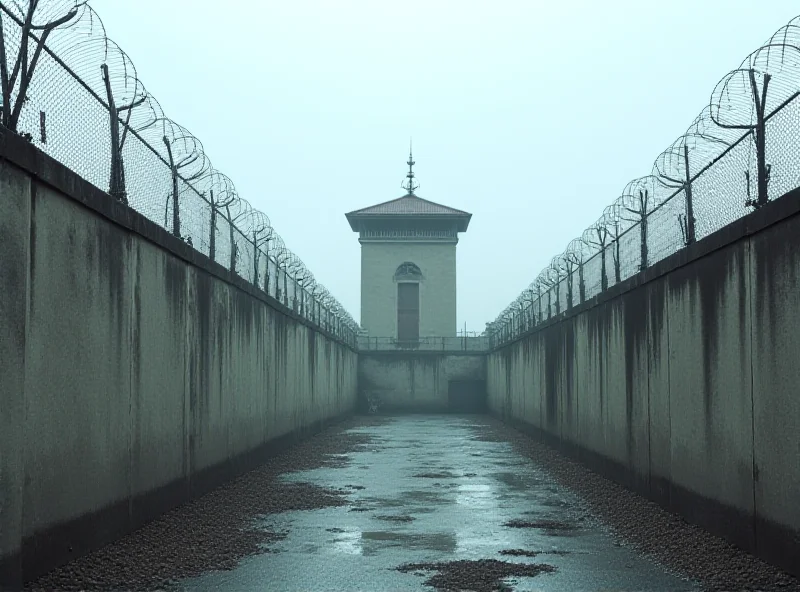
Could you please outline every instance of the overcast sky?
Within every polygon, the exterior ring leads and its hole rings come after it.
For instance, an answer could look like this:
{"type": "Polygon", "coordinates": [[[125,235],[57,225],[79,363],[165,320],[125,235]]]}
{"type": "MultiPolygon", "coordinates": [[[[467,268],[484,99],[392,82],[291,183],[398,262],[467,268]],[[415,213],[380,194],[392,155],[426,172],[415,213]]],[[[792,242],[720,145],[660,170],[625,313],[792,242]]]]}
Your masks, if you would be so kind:
{"type": "Polygon", "coordinates": [[[199,137],[215,167],[232,178],[240,194],[268,215],[285,242],[358,320],[360,307],[360,245],[343,216],[346,212],[402,196],[409,137],[413,136],[419,196],[473,213],[471,226],[458,245],[458,326],[481,331],[567,244],[600,216],[629,180],[649,173],[656,156],[684,131],[707,102],[716,82],[800,11],[793,0],[550,1],[514,0],[473,1],[409,0],[400,3],[377,0],[308,1],[92,0],[110,35],[132,57],[141,79],[169,116],[199,137]]]}

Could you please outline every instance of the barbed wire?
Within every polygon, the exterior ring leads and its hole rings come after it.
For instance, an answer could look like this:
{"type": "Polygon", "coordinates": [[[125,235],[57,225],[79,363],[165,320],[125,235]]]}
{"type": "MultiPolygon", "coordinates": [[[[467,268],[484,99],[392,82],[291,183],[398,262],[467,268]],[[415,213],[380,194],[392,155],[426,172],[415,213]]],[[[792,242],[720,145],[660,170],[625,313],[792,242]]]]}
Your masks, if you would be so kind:
{"type": "Polygon", "coordinates": [[[800,185],[800,20],[798,16],[785,25],[716,84],[708,104],[683,134],[656,158],[650,174],[628,183],[618,198],[603,211],[601,217],[553,259],[534,281],[486,327],[492,346],[508,342],[537,325],[590,298],[784,194],[800,185]]]}
{"type": "Polygon", "coordinates": [[[233,180],[214,168],[200,140],[183,126],[166,116],[156,98],[146,90],[130,57],[107,35],[103,22],[86,0],[3,0],[0,9],[0,125],[24,136],[39,148],[115,198],[129,206],[320,327],[355,345],[359,327],[352,317],[285,244],[265,214],[255,209],[237,193],[233,180]]]}

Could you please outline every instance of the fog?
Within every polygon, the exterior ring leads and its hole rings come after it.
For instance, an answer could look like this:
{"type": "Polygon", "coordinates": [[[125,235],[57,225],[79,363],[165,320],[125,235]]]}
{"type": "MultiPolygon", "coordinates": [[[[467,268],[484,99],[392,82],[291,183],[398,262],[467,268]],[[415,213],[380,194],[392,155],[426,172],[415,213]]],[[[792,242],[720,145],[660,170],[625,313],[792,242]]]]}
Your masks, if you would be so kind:
{"type": "Polygon", "coordinates": [[[474,214],[458,246],[458,327],[481,331],[532,279],[615,199],[629,180],[649,173],[655,157],[686,129],[707,102],[716,82],[799,11],[796,2],[721,0],[659,2],[567,0],[559,2],[410,0],[401,4],[360,0],[279,2],[176,0],[92,0],[110,36],[131,56],[144,83],[170,117],[199,136],[215,167],[233,179],[241,196],[266,213],[286,243],[357,320],[360,314],[360,245],[343,216],[346,212],[402,196],[409,138],[413,136],[419,196],[474,214]]]}

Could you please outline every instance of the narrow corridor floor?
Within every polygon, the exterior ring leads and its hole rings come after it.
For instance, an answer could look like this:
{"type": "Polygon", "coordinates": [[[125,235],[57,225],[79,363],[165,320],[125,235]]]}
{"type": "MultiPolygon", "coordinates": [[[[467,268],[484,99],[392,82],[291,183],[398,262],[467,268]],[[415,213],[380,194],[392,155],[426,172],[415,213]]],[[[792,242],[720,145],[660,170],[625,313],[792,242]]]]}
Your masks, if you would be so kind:
{"type": "Polygon", "coordinates": [[[578,497],[560,485],[541,467],[515,451],[511,443],[496,437],[483,437],[490,428],[481,417],[428,416],[399,416],[382,423],[349,428],[367,443],[319,468],[286,473],[278,477],[287,482],[307,483],[345,492],[344,505],[263,515],[260,519],[265,530],[284,533],[281,539],[269,545],[269,552],[247,557],[231,570],[211,572],[175,583],[180,591],[338,591],[513,590],[518,592],[540,590],[640,590],[676,592],[701,589],[694,583],[680,577],[617,542],[610,532],[586,510],[578,497]]]}

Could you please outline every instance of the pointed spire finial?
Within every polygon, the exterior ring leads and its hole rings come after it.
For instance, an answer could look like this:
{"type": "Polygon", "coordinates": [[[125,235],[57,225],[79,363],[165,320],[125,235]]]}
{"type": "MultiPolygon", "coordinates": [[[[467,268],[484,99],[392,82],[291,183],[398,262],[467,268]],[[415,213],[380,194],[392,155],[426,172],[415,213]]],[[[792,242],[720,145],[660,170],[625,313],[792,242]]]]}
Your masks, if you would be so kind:
{"type": "Polygon", "coordinates": [[[413,166],[415,162],[412,155],[412,144],[410,139],[410,145],[409,158],[407,162],[409,166],[409,170],[407,174],[407,179],[402,185],[401,183],[401,188],[405,189],[408,193],[408,194],[413,195],[415,190],[419,188],[419,183],[415,182],[414,177],[413,166]]]}

